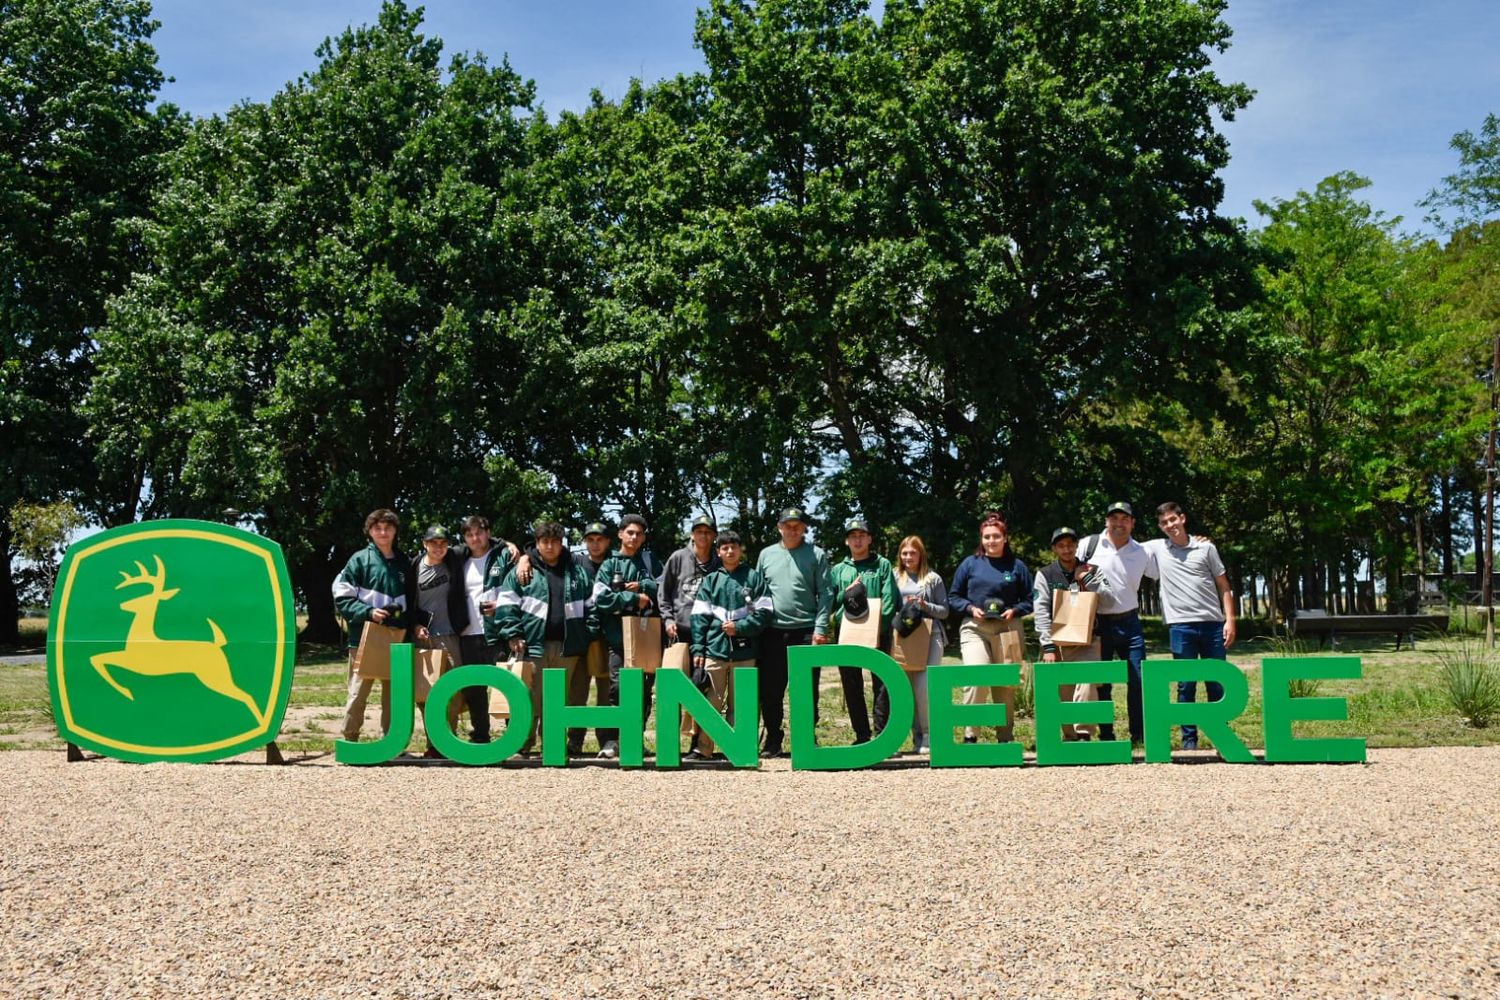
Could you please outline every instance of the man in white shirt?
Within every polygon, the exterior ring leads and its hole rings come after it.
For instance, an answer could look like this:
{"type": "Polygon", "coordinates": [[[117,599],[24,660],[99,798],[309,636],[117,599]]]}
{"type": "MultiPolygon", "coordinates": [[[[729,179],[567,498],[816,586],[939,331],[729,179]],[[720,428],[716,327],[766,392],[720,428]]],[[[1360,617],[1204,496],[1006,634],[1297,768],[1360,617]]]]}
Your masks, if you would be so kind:
{"type": "MultiPolygon", "coordinates": [[[[1223,660],[1236,635],[1235,601],[1225,568],[1214,544],[1206,539],[1195,538],[1186,531],[1187,520],[1179,504],[1169,501],[1157,506],[1157,523],[1165,538],[1149,540],[1144,546],[1158,568],[1163,615],[1168,628],[1174,659],[1210,658],[1223,660]]],[[[1178,682],[1179,702],[1195,702],[1197,682],[1191,680],[1178,682]]],[[[1186,725],[1181,728],[1183,749],[1197,750],[1197,727],[1186,725]]],[[[1208,701],[1222,700],[1223,690],[1220,684],[1208,680],[1205,693],[1208,701]]]]}
{"type": "MultiPolygon", "coordinates": [[[[1142,545],[1130,538],[1136,521],[1131,504],[1117,500],[1107,508],[1105,532],[1081,543],[1080,559],[1108,580],[1108,588],[1101,588],[1095,631],[1102,660],[1123,659],[1128,663],[1127,706],[1130,738],[1133,746],[1143,743],[1143,719],[1141,689],[1141,671],[1145,653],[1145,643],[1138,610],[1138,592],[1142,576],[1158,577],[1155,562],[1142,545]]],[[[1100,728],[1100,740],[1115,739],[1113,723],[1100,728]]],[[[1112,685],[1098,685],[1100,700],[1109,701],[1112,696],[1112,685]]]]}

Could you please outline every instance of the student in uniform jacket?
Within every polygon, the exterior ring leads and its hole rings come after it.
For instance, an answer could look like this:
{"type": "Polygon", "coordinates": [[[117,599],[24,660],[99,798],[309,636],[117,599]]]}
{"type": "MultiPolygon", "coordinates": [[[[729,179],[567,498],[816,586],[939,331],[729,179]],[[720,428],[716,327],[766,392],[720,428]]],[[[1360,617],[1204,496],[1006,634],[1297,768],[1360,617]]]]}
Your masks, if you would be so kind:
{"type": "MultiPolygon", "coordinates": [[[[371,512],[365,520],[364,532],[370,539],[369,545],[353,554],[333,582],[332,591],[336,609],[348,627],[349,666],[348,693],[344,709],[343,736],[346,741],[357,741],[361,729],[366,703],[375,680],[361,677],[354,671],[354,657],[367,622],[406,628],[406,560],[394,548],[400,520],[392,510],[382,508],[371,512]]],[[[389,681],[381,681],[381,736],[389,732],[391,715],[389,681]]]]}
{"type": "MultiPolygon", "coordinates": [[[[1012,662],[1005,657],[1004,634],[1009,633],[1020,646],[1020,656],[1024,657],[1024,617],[1032,611],[1032,576],[1026,565],[1009,550],[1007,525],[1000,513],[988,512],[980,523],[980,547],[960,564],[949,592],[949,609],[960,617],[959,634],[962,659],[968,665],[1012,662]]],[[[1013,736],[1016,688],[1010,687],[965,687],[964,704],[981,704],[987,696],[1006,707],[1006,722],[997,728],[998,742],[1009,742],[1013,736]]],[[[970,727],[965,730],[965,742],[977,742],[977,729],[970,727]]]]}
{"type": "MultiPolygon", "coordinates": [[[[743,547],[739,535],[732,531],[720,532],[715,542],[715,551],[722,564],[698,586],[691,619],[691,641],[695,668],[703,668],[710,682],[709,699],[716,709],[723,711],[734,667],[755,666],[759,647],[759,638],[773,619],[774,609],[768,586],[763,576],[743,561],[743,547]]],[[[696,725],[688,758],[702,759],[714,753],[713,741],[696,725]]]]}
{"type": "MultiPolygon", "coordinates": [[[[568,672],[567,704],[571,706],[587,705],[591,680],[595,689],[595,705],[607,705],[609,688],[608,647],[598,627],[597,614],[590,617],[591,633],[587,648],[568,672]]],[[[585,572],[592,588],[600,568],[611,552],[610,526],[601,520],[587,524],[584,530],[585,550],[572,553],[573,562],[585,572]]],[[[567,754],[574,757],[582,755],[586,728],[569,728],[567,754]]],[[[604,741],[600,731],[596,730],[596,741],[602,749],[604,741]]],[[[590,612],[594,611],[595,605],[591,589],[588,605],[590,612]]]]}
{"type": "MultiPolygon", "coordinates": [[[[860,518],[851,518],[844,524],[849,557],[830,568],[835,597],[831,611],[831,624],[835,638],[848,607],[849,594],[857,583],[863,585],[866,602],[878,599],[881,603],[878,641],[881,651],[890,652],[894,623],[900,607],[899,590],[892,565],[886,558],[870,551],[872,537],[866,521],[860,518]]],[[[868,742],[872,734],[864,696],[863,671],[850,667],[839,667],[840,680],[856,744],[868,742]]],[[[874,734],[882,733],[889,718],[889,694],[879,676],[873,676],[874,734]]]]}
{"type": "MultiPolygon", "coordinates": [[[[463,521],[461,528],[464,544],[452,548],[461,560],[460,578],[467,608],[467,624],[459,630],[460,665],[492,665],[505,657],[486,640],[485,628],[495,607],[490,575],[497,563],[504,564],[497,576],[503,578],[505,565],[511,564],[519,553],[513,544],[492,537],[490,522],[482,515],[472,515],[463,521]]],[[[473,743],[490,742],[489,689],[483,685],[463,689],[462,696],[471,717],[473,743]]]]}
{"type": "Polygon", "coordinates": [[[591,600],[592,582],[564,549],[562,524],[547,519],[534,525],[536,558],[527,584],[520,583],[518,570],[512,569],[502,582],[494,618],[494,633],[497,644],[508,651],[512,658],[530,666],[527,672],[533,712],[533,722],[520,751],[523,756],[531,752],[541,731],[543,671],[550,669],[572,670],[585,652],[594,629],[594,610],[591,600]]]}
{"type": "MultiPolygon", "coordinates": [[[[609,705],[619,705],[619,673],[624,666],[622,617],[652,616],[657,613],[656,599],[658,583],[644,549],[648,526],[639,514],[627,514],[622,518],[619,533],[620,548],[600,565],[592,591],[600,629],[608,646],[609,686],[609,705]]],[[[601,733],[603,742],[598,756],[609,759],[618,757],[618,731],[610,729],[601,733]]],[[[645,672],[642,710],[644,724],[650,713],[655,676],[645,672]]]]}

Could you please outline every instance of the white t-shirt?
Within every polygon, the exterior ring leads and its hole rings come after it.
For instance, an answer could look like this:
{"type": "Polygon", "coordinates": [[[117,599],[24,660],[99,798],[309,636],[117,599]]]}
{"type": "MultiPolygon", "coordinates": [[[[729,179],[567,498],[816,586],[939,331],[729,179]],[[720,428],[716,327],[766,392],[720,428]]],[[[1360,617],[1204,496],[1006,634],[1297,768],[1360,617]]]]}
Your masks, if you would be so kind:
{"type": "Polygon", "coordinates": [[[488,557],[488,552],[483,556],[471,557],[466,560],[464,568],[464,585],[468,603],[469,621],[462,633],[464,635],[476,635],[483,634],[483,619],[479,606],[480,597],[484,590],[485,574],[485,564],[488,557]]]}
{"type": "Polygon", "coordinates": [[[1141,544],[1132,539],[1122,548],[1116,549],[1106,534],[1101,533],[1096,547],[1088,561],[1109,581],[1108,593],[1101,588],[1098,610],[1099,614],[1118,614],[1138,609],[1138,592],[1143,575],[1157,578],[1158,574],[1155,561],[1141,544]]]}

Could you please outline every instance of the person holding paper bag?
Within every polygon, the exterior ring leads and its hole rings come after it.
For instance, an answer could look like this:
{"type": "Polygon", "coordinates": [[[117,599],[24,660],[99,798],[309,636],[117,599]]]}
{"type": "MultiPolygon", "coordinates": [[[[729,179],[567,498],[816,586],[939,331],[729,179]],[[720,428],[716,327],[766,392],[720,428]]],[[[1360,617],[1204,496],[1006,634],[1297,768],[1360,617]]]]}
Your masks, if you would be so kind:
{"type": "MultiPolygon", "coordinates": [[[[405,629],[406,591],[405,560],[394,548],[400,520],[392,510],[381,508],[370,513],[365,520],[364,531],[371,541],[368,546],[353,554],[333,582],[332,592],[337,612],[345,620],[349,634],[349,667],[348,696],[344,707],[343,738],[351,742],[358,740],[368,697],[375,681],[361,676],[355,669],[355,656],[366,622],[405,629]]],[[[389,731],[391,718],[389,681],[381,681],[381,737],[389,731]]]]}
{"type": "MultiPolygon", "coordinates": [[[[715,546],[721,565],[705,579],[697,589],[691,620],[691,639],[694,670],[703,670],[709,682],[708,698],[716,709],[723,711],[734,668],[755,665],[759,649],[759,637],[772,623],[774,611],[768,584],[760,572],[744,563],[742,542],[737,532],[725,531],[718,535],[715,546]]],[[[688,759],[703,760],[714,754],[714,744],[696,725],[688,759]]]]}
{"type": "Polygon", "coordinates": [[[515,568],[506,577],[498,596],[493,628],[502,648],[523,665],[523,675],[529,678],[533,715],[532,726],[519,752],[524,756],[531,753],[541,730],[543,671],[550,669],[574,670],[591,637],[593,609],[589,603],[591,585],[586,572],[564,553],[562,524],[544,519],[533,526],[537,558],[528,583],[522,584],[515,568]]]}
{"type": "MultiPolygon", "coordinates": [[[[412,560],[406,575],[406,600],[414,619],[414,642],[420,649],[439,650],[445,654],[444,672],[455,668],[463,660],[459,634],[468,624],[468,606],[467,595],[462,585],[465,557],[450,549],[450,535],[444,527],[435,525],[428,528],[422,539],[423,552],[412,560]]],[[[456,731],[460,713],[460,696],[454,695],[446,709],[446,720],[450,731],[456,731]]],[[[429,738],[425,756],[429,758],[441,757],[429,738]]],[[[417,703],[419,715],[425,719],[425,694],[417,703]]],[[[484,715],[487,726],[487,707],[484,715]]]]}
{"type": "MultiPolygon", "coordinates": [[[[623,516],[618,534],[620,548],[602,563],[595,580],[592,593],[601,630],[608,646],[609,705],[617,705],[619,697],[619,672],[625,667],[622,617],[649,617],[654,608],[658,584],[643,549],[647,534],[647,523],[641,515],[632,513],[623,516]]],[[[618,758],[618,731],[606,730],[599,734],[602,741],[599,757],[609,759],[618,758]]],[[[655,677],[651,672],[643,675],[643,723],[649,718],[655,677]]]]}
{"type": "MultiPolygon", "coordinates": [[[[947,593],[942,577],[930,570],[925,545],[919,536],[913,535],[902,540],[898,552],[897,582],[901,604],[897,618],[915,614],[930,619],[931,633],[925,664],[929,666],[941,664],[947,635],[943,624],[950,616],[947,593]]],[[[920,754],[930,754],[928,680],[926,669],[907,671],[913,690],[915,708],[912,732],[913,750],[920,754]]]]}
{"type": "MultiPolygon", "coordinates": [[[[846,520],[845,527],[849,557],[831,568],[831,578],[835,593],[832,611],[832,625],[837,636],[846,616],[860,617],[879,601],[879,618],[876,642],[881,651],[890,652],[893,628],[900,601],[896,578],[890,562],[884,557],[871,552],[872,535],[865,520],[857,517],[846,520]]],[[[872,734],[864,693],[863,671],[852,667],[839,667],[840,680],[856,744],[868,743],[872,734]]],[[[874,734],[882,732],[889,718],[889,695],[879,676],[873,676],[874,734]]],[[[814,670],[815,679],[821,670],[814,670]]]]}
{"type": "MultiPolygon", "coordinates": [[[[590,596],[587,602],[591,632],[588,646],[568,673],[567,704],[571,706],[587,705],[590,685],[594,686],[596,705],[608,704],[608,647],[599,629],[592,591],[600,568],[611,553],[610,525],[601,521],[588,523],[584,530],[584,550],[572,553],[573,563],[584,571],[590,584],[590,596]]],[[[568,731],[567,754],[575,758],[582,754],[586,729],[573,728],[568,731]]],[[[601,749],[605,741],[596,729],[596,739],[601,749]]]]}
{"type": "MultiPolygon", "coordinates": [[[[1024,658],[1024,617],[1032,612],[1032,576],[1026,565],[1009,550],[1007,524],[999,513],[987,512],[980,524],[980,544],[975,553],[963,561],[956,572],[949,596],[949,609],[960,616],[959,637],[964,664],[979,665],[1019,662],[1024,658]]],[[[964,704],[981,704],[987,696],[1006,707],[1006,723],[997,729],[997,742],[1009,742],[1013,736],[1016,691],[1010,687],[983,688],[965,687],[964,704]]],[[[978,731],[971,726],[965,730],[965,743],[977,743],[978,731]]]]}
{"type": "MultiPolygon", "coordinates": [[[[1044,662],[1074,661],[1079,662],[1099,659],[1099,646],[1096,640],[1084,645],[1063,646],[1054,642],[1052,609],[1057,594],[1085,593],[1109,594],[1110,582],[1104,575],[1091,572],[1077,560],[1079,535],[1072,527],[1061,527],[1053,532],[1051,542],[1056,561],[1040,570],[1036,577],[1033,598],[1033,618],[1044,662]]],[[[1060,690],[1064,700],[1096,700],[1093,685],[1082,685],[1077,689],[1068,684],[1060,690]]],[[[1064,727],[1064,739],[1089,740],[1094,727],[1085,724],[1064,727]]]]}

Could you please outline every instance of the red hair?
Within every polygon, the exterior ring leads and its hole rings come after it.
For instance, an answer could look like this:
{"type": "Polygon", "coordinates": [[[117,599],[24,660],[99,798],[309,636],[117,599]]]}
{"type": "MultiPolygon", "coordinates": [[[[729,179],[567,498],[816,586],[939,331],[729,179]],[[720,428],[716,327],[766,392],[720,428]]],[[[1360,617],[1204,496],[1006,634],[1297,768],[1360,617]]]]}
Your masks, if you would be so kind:
{"type": "MultiPolygon", "coordinates": [[[[980,534],[988,527],[997,527],[1006,539],[1004,551],[1008,553],[1008,530],[1007,525],[1001,512],[991,510],[985,513],[979,527],[980,534]]],[[[974,555],[979,556],[984,554],[983,544],[976,547],[974,555]]]]}

